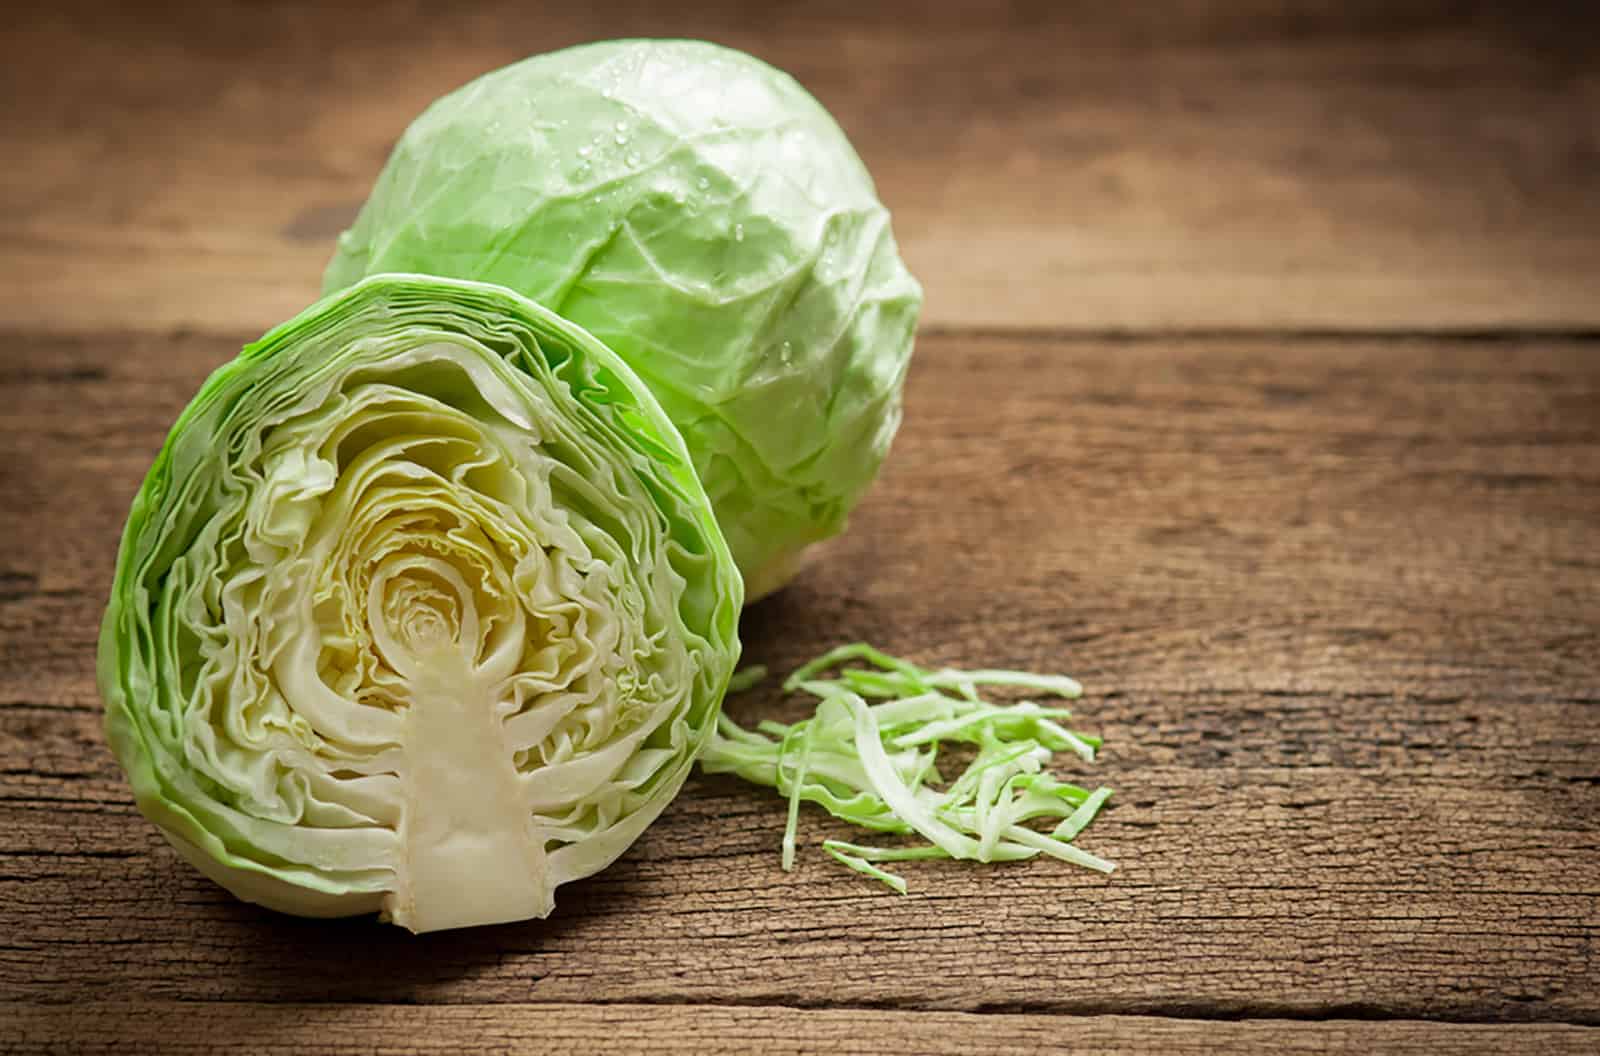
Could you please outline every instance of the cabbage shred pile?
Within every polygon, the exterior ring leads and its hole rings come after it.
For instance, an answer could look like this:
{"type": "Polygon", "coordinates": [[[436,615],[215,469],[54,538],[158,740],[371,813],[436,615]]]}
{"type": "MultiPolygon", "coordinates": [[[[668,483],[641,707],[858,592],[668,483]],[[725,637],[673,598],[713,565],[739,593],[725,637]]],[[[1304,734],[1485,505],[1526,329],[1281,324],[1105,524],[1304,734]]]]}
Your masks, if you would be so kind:
{"type": "MultiPolygon", "coordinates": [[[[816,697],[820,703],[811,718],[791,724],[763,720],[752,732],[724,715],[699,764],[708,773],[730,773],[788,796],[789,812],[782,844],[782,868],[793,869],[799,803],[814,802],[842,821],[883,833],[921,836],[925,844],[894,847],[867,846],[829,839],[822,847],[837,862],[906,894],[905,880],[873,863],[942,858],[992,862],[1026,860],[1043,854],[1106,874],[1116,866],[1072,843],[1112,795],[1110,788],[1087,789],[1043,772],[1060,752],[1092,763],[1101,740],[1060,725],[1072,712],[1026,700],[1010,705],[985,701],[979,686],[1015,687],[1070,700],[1081,695],[1081,685],[1067,677],[1003,670],[926,669],[858,642],[832,650],[789,675],[782,688],[816,697]],[[939,765],[942,748],[967,745],[972,757],[958,777],[947,782],[939,765]],[[1039,818],[1055,823],[1045,832],[1027,824],[1039,818]]],[[[766,676],[762,668],[747,668],[736,676],[730,692],[750,687],[766,676]]]]}

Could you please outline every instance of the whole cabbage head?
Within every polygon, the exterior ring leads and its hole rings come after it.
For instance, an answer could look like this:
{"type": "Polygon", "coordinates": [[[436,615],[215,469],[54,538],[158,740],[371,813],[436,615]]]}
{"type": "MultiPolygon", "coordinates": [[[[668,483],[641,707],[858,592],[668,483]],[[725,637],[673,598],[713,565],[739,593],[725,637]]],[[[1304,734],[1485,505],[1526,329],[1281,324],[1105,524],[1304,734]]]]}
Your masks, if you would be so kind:
{"type": "Polygon", "coordinates": [[[193,864],[243,898],[302,916],[380,912],[416,932],[548,915],[557,885],[598,871],[617,857],[674,796],[710,734],[737,654],[741,581],[679,436],[647,388],[620,359],[576,326],[501,287],[419,276],[383,276],[326,299],[268,334],[215,373],[177,421],[131,507],[103,626],[98,667],[109,739],[143,810],[193,864]]]}
{"type": "Polygon", "coordinates": [[[647,383],[682,434],[754,601],[792,578],[805,547],[837,533],[875,475],[899,423],[902,386],[921,302],[921,289],[901,263],[886,211],[863,164],[829,114],[794,79],[747,55],[702,42],[631,40],[592,44],[538,56],[487,75],[434,103],[402,136],[353,227],[342,235],[324,281],[329,292],[378,272],[419,272],[482,280],[513,288],[587,329],[622,356],[647,383]]]}

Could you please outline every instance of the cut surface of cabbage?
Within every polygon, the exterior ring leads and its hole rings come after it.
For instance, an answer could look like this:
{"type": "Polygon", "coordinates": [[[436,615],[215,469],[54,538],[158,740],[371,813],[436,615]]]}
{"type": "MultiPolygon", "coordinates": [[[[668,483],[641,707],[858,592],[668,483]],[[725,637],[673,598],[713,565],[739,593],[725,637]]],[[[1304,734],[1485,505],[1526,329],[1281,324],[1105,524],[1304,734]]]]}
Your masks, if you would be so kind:
{"type": "Polygon", "coordinates": [[[272,332],[214,374],[177,422],[133,504],[102,629],[99,668],[109,738],[144,811],[192,863],[242,897],[299,915],[377,912],[415,932],[547,916],[558,886],[609,865],[672,799],[712,729],[736,658],[741,581],[680,437],[648,389],[619,358],[582,329],[499,287],[417,276],[379,276],[323,301],[272,332]]]}

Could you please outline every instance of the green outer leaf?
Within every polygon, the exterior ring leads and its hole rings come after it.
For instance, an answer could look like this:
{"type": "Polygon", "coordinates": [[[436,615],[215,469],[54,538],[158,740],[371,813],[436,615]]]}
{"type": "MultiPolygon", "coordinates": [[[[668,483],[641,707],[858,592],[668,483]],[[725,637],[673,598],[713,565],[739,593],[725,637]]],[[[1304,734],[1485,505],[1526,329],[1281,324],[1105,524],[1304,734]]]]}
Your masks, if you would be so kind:
{"type": "Polygon", "coordinates": [[[901,263],[885,211],[864,166],[830,115],[792,78],[750,56],[698,41],[625,40],[596,43],[540,55],[489,74],[436,101],[405,132],[325,272],[326,291],[384,271],[422,272],[490,281],[515,289],[588,329],[629,362],[654,391],[685,439],[754,601],[792,576],[805,546],[838,533],[877,471],[900,421],[902,386],[921,302],[921,289],[901,263]]]}
{"type": "Polygon", "coordinates": [[[552,828],[551,885],[599,870],[620,854],[678,791],[695,757],[716,727],[720,702],[738,657],[737,624],[742,592],[736,568],[679,435],[645,384],[599,340],[551,312],[495,285],[395,274],[371,279],[320,302],[264,336],[211,376],[177,420],[131,506],[100,638],[97,671],[109,743],[128,775],[139,807],[191,862],[242,897],[291,912],[322,916],[369,912],[381,906],[394,867],[360,858],[368,829],[301,827],[308,848],[325,848],[299,860],[261,849],[251,835],[284,825],[239,809],[245,795],[203,772],[185,702],[198,660],[157,633],[187,618],[164,600],[168,579],[191,567],[216,576],[218,518],[238,503],[237,446],[253,422],[293,402],[306,384],[355,356],[383,357],[386,344],[462,338],[485,350],[482,364],[508,384],[540,391],[578,453],[628,471],[651,499],[675,589],[674,613],[693,663],[680,717],[688,740],[646,739],[637,758],[653,753],[658,767],[633,777],[627,809],[573,840],[566,829],[552,828]]]}

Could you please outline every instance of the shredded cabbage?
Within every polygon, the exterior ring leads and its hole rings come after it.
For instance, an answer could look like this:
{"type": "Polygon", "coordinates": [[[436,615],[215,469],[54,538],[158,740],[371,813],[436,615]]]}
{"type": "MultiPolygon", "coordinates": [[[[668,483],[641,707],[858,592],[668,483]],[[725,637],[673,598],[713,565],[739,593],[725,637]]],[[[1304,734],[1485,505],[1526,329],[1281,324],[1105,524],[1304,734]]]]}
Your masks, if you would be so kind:
{"type": "MultiPolygon", "coordinates": [[[[1043,770],[1063,751],[1093,762],[1101,740],[1060,726],[1071,712],[1026,700],[1010,705],[984,701],[979,686],[1020,687],[1071,699],[1081,695],[1081,686],[1070,678],[1000,670],[925,669],[859,642],[837,648],[795,670],[783,684],[787,691],[811,694],[819,703],[813,716],[791,725],[766,720],[748,731],[723,714],[700,762],[707,773],[731,773],[784,794],[789,799],[781,859],[784,870],[793,869],[799,803],[814,802],[839,819],[874,831],[922,837],[926,846],[878,847],[825,839],[822,849],[841,864],[905,894],[905,880],[873,863],[940,858],[993,862],[1025,860],[1043,854],[1107,874],[1116,866],[1072,843],[1113,794],[1109,788],[1087,789],[1052,777],[1043,770]],[[942,748],[965,745],[972,755],[957,778],[946,782],[938,762],[942,748]],[[1057,822],[1047,833],[1028,825],[1038,819],[1057,822]]],[[[765,669],[748,669],[735,676],[741,689],[761,681],[765,669]]]]}

